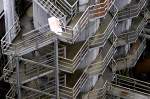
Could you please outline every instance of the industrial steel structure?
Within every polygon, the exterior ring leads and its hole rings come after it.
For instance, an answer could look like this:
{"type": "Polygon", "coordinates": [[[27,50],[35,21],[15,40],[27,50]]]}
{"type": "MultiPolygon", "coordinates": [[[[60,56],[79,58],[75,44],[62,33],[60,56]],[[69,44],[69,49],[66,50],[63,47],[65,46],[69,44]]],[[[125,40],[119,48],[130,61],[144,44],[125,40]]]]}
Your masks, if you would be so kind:
{"type": "Polygon", "coordinates": [[[146,39],[144,36],[144,28],[147,23],[147,21],[150,17],[150,13],[147,7],[148,0],[32,0],[32,4],[23,18],[17,14],[15,0],[3,0],[4,5],[5,21],[6,32],[4,37],[1,40],[2,53],[8,56],[8,62],[3,69],[3,76],[0,78],[11,84],[11,88],[7,94],[5,99],[118,99],[122,98],[131,99],[135,96],[140,95],[147,98],[140,98],[143,99],[148,99],[150,95],[150,84],[145,82],[128,77],[115,73],[123,70],[126,72],[130,68],[134,67],[144,51],[146,47],[146,39]],[[61,31],[57,32],[52,30],[52,26],[57,24],[55,21],[52,25],[48,19],[54,17],[60,22],[59,27],[61,31]]]}

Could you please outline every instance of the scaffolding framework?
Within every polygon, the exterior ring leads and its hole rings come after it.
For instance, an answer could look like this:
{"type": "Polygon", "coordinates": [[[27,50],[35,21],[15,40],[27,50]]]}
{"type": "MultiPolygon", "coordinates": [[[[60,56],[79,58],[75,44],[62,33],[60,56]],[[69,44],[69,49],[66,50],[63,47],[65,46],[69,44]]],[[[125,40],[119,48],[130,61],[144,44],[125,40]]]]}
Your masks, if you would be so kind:
{"type": "MultiPolygon", "coordinates": [[[[124,87],[119,83],[124,83],[124,81],[119,82],[124,78],[120,75],[116,74],[116,71],[123,69],[134,67],[146,47],[146,38],[139,36],[143,34],[144,28],[150,15],[146,7],[147,0],[133,0],[122,9],[118,9],[117,4],[118,4],[117,0],[95,0],[97,1],[90,0],[86,3],[86,7],[84,11],[80,11],[80,0],[33,0],[33,21],[34,29],[24,34],[20,25],[20,20],[16,13],[8,17],[14,17],[14,21],[5,34],[5,35],[1,40],[1,44],[2,52],[9,57],[9,61],[4,68],[2,78],[7,82],[11,84],[11,88],[7,94],[5,99],[72,99],[76,99],[86,93],[87,96],[86,99],[107,99],[107,96],[111,95],[111,92],[114,86],[116,87],[120,86],[124,87]],[[53,16],[59,19],[61,23],[62,35],[58,35],[50,30],[48,23],[48,18],[53,16]],[[124,46],[129,44],[130,48],[126,56],[121,58],[116,58],[117,51],[119,46],[124,46]],[[96,77],[98,78],[95,85],[96,87],[89,88],[88,91],[84,91],[88,85],[90,77],[96,77]],[[88,63],[88,58],[91,54],[90,55],[90,51],[94,49],[99,49],[99,50],[94,60],[90,63],[88,63]],[[118,30],[119,25],[123,27],[124,26],[119,24],[126,23],[128,19],[132,19],[130,28],[123,31],[119,28],[118,30]],[[131,46],[137,44],[135,43],[140,42],[138,48],[134,49],[135,48],[131,46]],[[110,69],[108,80],[105,79],[106,73],[110,69]],[[15,37],[13,33],[16,33],[15,37]],[[132,52],[133,49],[135,52],[132,52]]],[[[149,84],[127,77],[126,79],[134,81],[134,88],[130,88],[137,92],[140,90],[136,86],[137,81],[148,86],[149,84]]],[[[129,81],[128,85],[132,85],[129,81]]],[[[149,96],[149,92],[147,95],[149,96]]]]}

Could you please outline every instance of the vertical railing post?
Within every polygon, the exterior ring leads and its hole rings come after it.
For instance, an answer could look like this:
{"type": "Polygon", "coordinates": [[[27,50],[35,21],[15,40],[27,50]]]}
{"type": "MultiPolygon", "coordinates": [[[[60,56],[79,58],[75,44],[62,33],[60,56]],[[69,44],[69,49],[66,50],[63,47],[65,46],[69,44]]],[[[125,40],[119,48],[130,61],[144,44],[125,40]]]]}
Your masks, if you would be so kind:
{"type": "Polygon", "coordinates": [[[66,51],[66,47],[64,47],[64,55],[65,59],[67,55],[66,53],[67,49],[66,51]]]}
{"type": "Polygon", "coordinates": [[[54,43],[55,57],[55,61],[56,69],[56,73],[55,71],[56,75],[55,74],[56,77],[56,99],[60,99],[59,92],[59,73],[58,60],[58,40],[56,39],[54,43]]]}
{"type": "Polygon", "coordinates": [[[65,82],[64,86],[66,86],[67,81],[66,80],[66,73],[64,76],[64,84],[65,82]]]}
{"type": "Polygon", "coordinates": [[[117,84],[117,74],[114,75],[116,86],[117,84]]]}
{"type": "Polygon", "coordinates": [[[134,78],[134,84],[133,88],[134,86],[133,90],[135,91],[136,81],[134,78]]]}
{"type": "Polygon", "coordinates": [[[17,85],[17,99],[22,99],[21,96],[21,88],[20,79],[19,66],[19,57],[15,56],[16,64],[16,71],[17,85]]]}

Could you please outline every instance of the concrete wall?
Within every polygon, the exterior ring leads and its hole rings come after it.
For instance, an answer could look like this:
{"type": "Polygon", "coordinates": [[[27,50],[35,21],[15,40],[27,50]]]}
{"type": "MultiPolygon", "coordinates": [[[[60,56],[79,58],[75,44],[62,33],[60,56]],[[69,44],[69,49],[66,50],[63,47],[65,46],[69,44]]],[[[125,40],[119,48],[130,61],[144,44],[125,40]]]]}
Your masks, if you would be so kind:
{"type": "MultiPolygon", "coordinates": [[[[4,7],[5,19],[5,26],[6,32],[10,30],[10,29],[13,25],[15,22],[15,0],[3,0],[4,7]]],[[[12,30],[12,32],[8,32],[10,33],[8,36],[8,42],[10,42],[16,37],[16,33],[14,32],[13,31],[16,31],[14,30],[16,29],[12,30]]]]}
{"type": "Polygon", "coordinates": [[[4,9],[3,6],[3,0],[0,0],[0,12],[1,14],[4,9]]]}
{"type": "Polygon", "coordinates": [[[118,23],[118,24],[115,30],[116,35],[120,35],[120,34],[125,32],[129,30],[131,26],[132,19],[130,19],[123,21],[118,23]]]}
{"type": "Polygon", "coordinates": [[[86,11],[84,10],[88,7],[87,3],[88,5],[89,0],[79,0],[79,11],[81,12],[86,11]]]}
{"type": "Polygon", "coordinates": [[[86,28],[82,31],[81,32],[77,41],[84,41],[90,36],[88,35],[92,35],[95,34],[98,29],[100,22],[100,20],[98,19],[96,20],[90,21],[89,24],[87,24],[86,28]]]}
{"type": "Polygon", "coordinates": [[[85,58],[81,63],[78,69],[81,69],[86,67],[90,65],[96,58],[99,52],[99,48],[94,48],[96,49],[90,49],[85,57],[85,58]]]}
{"type": "Polygon", "coordinates": [[[48,19],[50,16],[40,7],[33,1],[33,17],[34,21],[33,19],[34,23],[34,27],[37,28],[42,26],[48,24],[48,19]]]}
{"type": "Polygon", "coordinates": [[[81,93],[82,92],[85,93],[91,90],[95,85],[98,80],[98,75],[93,75],[89,76],[88,80],[85,85],[82,89],[81,93]]]}
{"type": "Polygon", "coordinates": [[[123,7],[131,2],[131,0],[116,0],[115,5],[119,8],[117,9],[122,9],[123,7]]]}

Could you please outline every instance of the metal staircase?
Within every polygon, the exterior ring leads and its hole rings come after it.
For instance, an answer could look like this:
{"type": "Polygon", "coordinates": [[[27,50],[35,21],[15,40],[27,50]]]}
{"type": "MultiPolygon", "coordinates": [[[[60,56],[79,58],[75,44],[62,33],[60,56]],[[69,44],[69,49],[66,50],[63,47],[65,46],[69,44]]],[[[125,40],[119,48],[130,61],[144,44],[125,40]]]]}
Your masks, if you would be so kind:
{"type": "Polygon", "coordinates": [[[65,37],[65,39],[67,38],[70,40],[67,40],[71,42],[69,43],[73,42],[72,43],[77,41],[79,36],[81,36],[82,31],[87,27],[90,22],[90,20],[96,19],[99,18],[104,17],[112,6],[115,0],[105,0],[105,1],[101,3],[101,2],[95,5],[92,5],[88,6],[88,7],[77,21],[73,27],[70,27],[69,25],[65,28],[66,27],[62,28],[66,31],[61,34],[64,34],[64,36],[60,37],[63,41],[65,37]],[[100,15],[95,15],[98,14],[101,13],[100,15]],[[70,32],[72,33],[69,33],[70,32]]]}
{"type": "Polygon", "coordinates": [[[102,50],[99,54],[95,60],[90,66],[88,70],[89,75],[97,75],[95,74],[103,75],[103,73],[104,73],[106,69],[113,57],[116,51],[115,45],[116,43],[117,38],[116,40],[115,38],[115,40],[111,46],[109,44],[109,48],[108,45],[106,47],[105,45],[103,49],[102,47],[102,50]],[[103,58],[101,55],[105,53],[106,53],[106,56],[105,54],[103,58]],[[108,51],[106,52],[106,48],[108,51]]]}
{"type": "MultiPolygon", "coordinates": [[[[3,69],[4,80],[7,82],[13,83],[17,83],[17,79],[16,77],[18,71],[19,73],[20,76],[21,74],[20,82],[23,84],[31,81],[43,76],[54,72],[54,69],[56,69],[55,64],[55,51],[52,50],[54,50],[53,46],[49,46],[49,49],[51,49],[51,52],[46,54],[46,55],[41,56],[37,57],[33,56],[29,58],[30,57],[26,58],[28,57],[25,58],[19,57],[19,61],[17,61],[15,56],[10,56],[9,59],[8,63],[7,63],[3,69]],[[19,66],[19,70],[17,71],[16,67],[17,67],[18,64],[19,66]]],[[[59,49],[60,52],[63,49],[59,49]]],[[[62,53],[61,54],[62,56],[62,53]]]]}
{"type": "MultiPolygon", "coordinates": [[[[3,53],[9,55],[13,54],[17,54],[17,55],[21,56],[25,54],[29,53],[37,49],[45,46],[51,43],[52,43],[55,38],[55,34],[54,34],[49,30],[49,26],[47,25],[34,30],[29,32],[25,34],[23,34],[22,38],[18,38],[13,41],[14,42],[9,42],[8,39],[10,32],[16,28],[16,24],[18,27],[18,20],[14,25],[10,30],[10,31],[6,33],[6,34],[1,40],[1,45],[3,53]]],[[[68,27],[62,27],[64,31],[62,36],[59,36],[58,38],[67,40],[67,42],[75,42],[77,39],[81,34],[81,33],[85,28],[89,21],[89,11],[87,11],[91,8],[89,6],[87,9],[82,15],[76,24],[73,28],[68,27]]],[[[44,1],[39,0],[38,2],[40,2],[44,5],[42,7],[44,6],[48,8],[53,8],[53,2],[52,4],[52,2],[48,0],[44,1]]],[[[60,17],[64,16],[60,14],[59,9],[52,9],[54,10],[49,10],[51,11],[55,10],[54,11],[58,13],[54,13],[56,17],[57,15],[60,17]]],[[[105,3],[100,3],[98,5],[103,7],[105,3]]],[[[110,5],[109,7],[108,4],[106,4],[108,9],[111,5],[112,3],[109,2],[109,6],[110,5]]],[[[20,30],[20,28],[17,28],[16,31],[17,34],[20,30]]],[[[106,1],[108,2],[107,0],[105,0],[106,3],[106,1]]],[[[58,7],[54,7],[55,8],[57,8],[58,7]]]]}
{"type": "Polygon", "coordinates": [[[118,21],[121,21],[126,20],[130,18],[137,17],[143,8],[145,7],[147,0],[139,0],[139,2],[136,1],[132,2],[130,3],[132,4],[127,5],[127,6],[118,12],[118,21]]]}
{"type": "Polygon", "coordinates": [[[117,65],[113,66],[116,70],[120,70],[134,67],[142,54],[146,47],[146,39],[143,39],[141,43],[137,49],[134,54],[127,55],[126,57],[122,58],[116,60],[117,65]]]}
{"type": "MultiPolygon", "coordinates": [[[[59,64],[60,70],[71,73],[74,73],[80,65],[80,64],[84,59],[86,56],[88,52],[90,43],[89,44],[90,40],[88,39],[87,39],[82,46],[75,55],[72,59],[67,58],[65,57],[59,56],[59,62],[58,60],[59,64]]],[[[104,68],[108,65],[116,50],[115,47],[117,39],[118,38],[114,35],[116,34],[110,36],[111,40],[113,38],[112,44],[113,43],[110,47],[109,45],[110,48],[107,49],[109,49],[106,56],[103,61],[100,59],[99,59],[98,63],[94,63],[93,66],[92,68],[97,71],[98,74],[98,70],[101,71],[101,69],[98,69],[104,67],[103,69],[106,69],[104,68]],[[94,66],[96,64],[98,65],[94,66]],[[100,62],[101,61],[103,62],[100,62]]],[[[99,47],[99,45],[95,45],[97,46],[93,46],[95,47],[99,47]]],[[[91,69],[90,70],[92,73],[93,71],[93,69],[91,69]]],[[[62,53],[61,51],[60,53],[62,53]]]]}
{"type": "MultiPolygon", "coordinates": [[[[114,4],[115,0],[101,0],[93,5],[89,5],[84,12],[78,13],[78,6],[79,0],[73,0],[75,1],[72,5],[66,0],[33,0],[51,16],[55,16],[56,18],[60,19],[63,24],[61,25],[62,31],[63,29],[62,35],[58,35],[50,30],[49,25],[46,25],[34,30],[24,34],[20,37],[16,37],[12,42],[10,42],[11,36],[11,32],[14,28],[19,27],[18,20],[6,35],[2,38],[1,43],[3,54],[10,56],[9,59],[10,59],[6,65],[3,70],[3,76],[5,81],[11,83],[11,88],[6,97],[8,99],[16,99],[17,95],[21,95],[22,99],[60,99],[58,98],[76,99],[88,80],[89,77],[97,75],[102,76],[113,58],[116,52],[117,40],[118,38],[114,32],[115,27],[118,23],[118,18],[120,22],[121,21],[138,16],[145,5],[147,0],[140,0],[134,7],[132,4],[128,6],[130,8],[125,8],[118,12],[118,10],[114,4]],[[101,22],[99,28],[103,30],[97,30],[96,35],[89,35],[85,41],[79,41],[79,37],[83,35],[84,30],[89,27],[90,22],[94,22],[101,17],[101,22]],[[85,67],[81,67],[81,63],[85,60],[90,48],[101,48],[99,54],[93,63],[85,67]],[[34,51],[39,52],[38,55],[31,55],[34,51]],[[126,15],[127,11],[130,11],[130,14],[126,15]],[[61,40],[58,45],[57,39],[61,40]],[[30,57],[26,58],[27,53],[30,57]],[[52,48],[48,46],[48,45],[52,45],[52,48]],[[46,49],[47,45],[49,50],[46,49]],[[41,55],[40,50],[42,53],[41,55]]],[[[136,28],[135,27],[131,29],[126,33],[122,34],[120,38],[126,35],[129,42],[132,43],[136,41],[143,30],[147,20],[143,17],[138,24],[136,28]]],[[[110,83],[106,81],[103,87],[93,90],[88,93],[88,99],[105,99],[110,87],[110,83]]],[[[146,44],[146,40],[144,39],[136,51],[133,56],[126,57],[132,62],[127,63],[130,67],[134,66],[143,52],[146,44]]],[[[117,69],[118,64],[117,61],[114,67],[113,72],[117,69]]],[[[19,33],[20,29],[21,28],[17,28],[15,33],[19,33]]],[[[88,31],[84,33],[89,34],[88,31]]],[[[137,24],[135,22],[133,25],[137,24]]]]}
{"type": "MultiPolygon", "coordinates": [[[[85,84],[88,79],[88,75],[87,70],[88,66],[81,74],[77,79],[75,82],[71,82],[71,81],[69,82],[73,84],[72,87],[68,87],[68,86],[69,85],[65,84],[66,85],[60,84],[60,96],[64,98],[66,98],[66,97],[70,99],[76,99],[76,98],[80,92],[82,88],[85,84]]],[[[71,75],[70,73],[69,75],[71,75]]],[[[64,81],[66,81],[65,79],[64,81]]]]}
{"type": "MultiPolygon", "coordinates": [[[[81,33],[89,23],[90,20],[92,19],[101,18],[99,17],[104,17],[113,4],[115,0],[106,0],[103,2],[98,3],[100,2],[96,3],[98,4],[88,6],[88,8],[82,13],[84,14],[81,14],[79,19],[77,19],[75,23],[71,23],[75,25],[71,26],[65,22],[62,22],[66,24],[67,25],[62,26],[62,28],[64,31],[62,32],[62,36],[59,36],[59,39],[66,42],[73,43],[76,41],[77,41],[78,37],[82,34],[81,33]],[[103,13],[99,15],[96,14],[99,14],[99,13],[103,13]],[[96,16],[94,15],[98,15],[97,16],[96,16]]],[[[72,20],[74,20],[73,18],[78,17],[79,17],[78,12],[76,12],[78,5],[77,7],[78,0],[75,2],[74,3],[72,6],[67,3],[67,1],[63,2],[63,3],[62,5],[62,0],[58,0],[56,1],[56,5],[58,4],[62,6],[65,5],[64,8],[60,7],[63,9],[65,9],[65,13],[69,12],[71,16],[72,15],[75,15],[72,17],[72,20]],[[70,9],[70,11],[67,10],[70,9]]],[[[36,3],[40,2],[42,3],[41,7],[44,7],[50,5],[48,4],[52,4],[54,5],[52,2],[54,2],[49,0],[43,1],[39,1],[41,0],[35,2],[38,2],[36,3]],[[49,2],[51,3],[46,4],[41,2],[49,2]]],[[[59,7],[61,6],[57,7],[55,6],[55,7],[60,10],[53,10],[58,13],[59,13],[61,9],[59,7]]],[[[57,13],[55,17],[59,17],[57,15],[57,13]]]]}
{"type": "Polygon", "coordinates": [[[6,34],[1,40],[1,45],[3,54],[9,55],[13,55],[15,54],[19,56],[21,56],[31,52],[47,45],[53,43],[56,38],[54,33],[49,30],[49,26],[47,25],[43,27],[41,27],[39,28],[31,31],[25,34],[23,34],[23,37],[15,40],[12,42],[8,42],[7,37],[7,36],[9,33],[10,32],[6,33],[6,34]]]}
{"type": "MultiPolygon", "coordinates": [[[[106,19],[104,19],[104,21],[105,23],[103,23],[103,20],[101,24],[102,24],[102,25],[99,26],[99,29],[98,29],[96,34],[91,37],[90,36],[90,40],[89,43],[90,41],[90,46],[91,48],[95,47],[99,47],[97,46],[102,47],[103,47],[109,38],[110,36],[114,31],[115,26],[118,24],[117,19],[117,14],[118,10],[114,7],[114,11],[113,16],[112,18],[107,17],[107,16],[106,14],[106,19]],[[106,24],[106,27],[105,25],[104,25],[103,24],[106,24]],[[107,25],[106,23],[108,23],[107,25]]],[[[109,14],[113,14],[110,12],[106,13],[109,14]]]]}
{"type": "Polygon", "coordinates": [[[131,25],[131,29],[130,27],[129,31],[122,33],[118,36],[118,39],[117,46],[121,45],[121,42],[124,41],[127,43],[132,43],[136,42],[136,41],[140,35],[143,31],[144,30],[144,26],[147,24],[147,20],[143,17],[139,16],[140,17],[133,18],[132,24],[131,25]]]}

